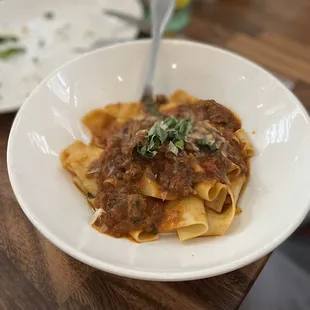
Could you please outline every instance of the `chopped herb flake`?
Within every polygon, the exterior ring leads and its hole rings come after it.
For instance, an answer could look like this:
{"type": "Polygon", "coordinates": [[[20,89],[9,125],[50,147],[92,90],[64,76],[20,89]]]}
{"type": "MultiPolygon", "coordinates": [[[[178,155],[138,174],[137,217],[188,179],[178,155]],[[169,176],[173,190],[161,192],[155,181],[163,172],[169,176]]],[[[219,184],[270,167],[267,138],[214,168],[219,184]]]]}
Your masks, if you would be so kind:
{"type": "Polygon", "coordinates": [[[25,49],[23,48],[12,48],[14,47],[3,50],[0,51],[0,59],[6,60],[7,59],[15,55],[20,54],[25,52],[25,49]]]}
{"type": "Polygon", "coordinates": [[[184,149],[184,141],[183,140],[179,140],[175,142],[174,145],[179,149],[184,149]]]}
{"type": "Polygon", "coordinates": [[[88,192],[87,195],[87,199],[94,199],[95,197],[92,193],[88,192]]]}
{"type": "Polygon", "coordinates": [[[0,44],[3,44],[9,42],[18,42],[19,40],[20,39],[16,36],[12,35],[1,35],[0,38],[0,44]]]}
{"type": "Polygon", "coordinates": [[[151,128],[148,133],[148,138],[151,139],[155,137],[159,139],[161,144],[163,144],[167,138],[168,134],[166,130],[157,122],[151,127],[151,128]]]}
{"type": "Polygon", "coordinates": [[[176,129],[178,134],[178,138],[181,140],[185,140],[185,139],[190,132],[192,128],[192,124],[193,124],[192,120],[188,120],[182,119],[177,124],[175,128],[176,129]]]}
{"type": "Polygon", "coordinates": [[[214,140],[198,139],[196,142],[197,145],[201,147],[208,147],[212,153],[213,152],[214,152],[218,150],[218,147],[214,140]]]}
{"type": "Polygon", "coordinates": [[[144,145],[141,143],[139,143],[136,148],[137,149],[137,153],[146,158],[150,158],[149,159],[154,157],[157,153],[157,151],[153,150],[151,150],[148,146],[144,145]]]}
{"type": "Polygon", "coordinates": [[[151,150],[155,150],[159,147],[161,143],[160,139],[156,136],[154,135],[155,136],[151,136],[149,142],[149,149],[151,150]]]}
{"type": "Polygon", "coordinates": [[[178,122],[176,118],[172,117],[169,117],[165,119],[164,120],[162,123],[162,127],[165,129],[170,129],[175,128],[178,122]]]}
{"type": "Polygon", "coordinates": [[[178,155],[178,152],[179,150],[171,140],[168,145],[168,151],[174,153],[172,154],[178,155]]]}

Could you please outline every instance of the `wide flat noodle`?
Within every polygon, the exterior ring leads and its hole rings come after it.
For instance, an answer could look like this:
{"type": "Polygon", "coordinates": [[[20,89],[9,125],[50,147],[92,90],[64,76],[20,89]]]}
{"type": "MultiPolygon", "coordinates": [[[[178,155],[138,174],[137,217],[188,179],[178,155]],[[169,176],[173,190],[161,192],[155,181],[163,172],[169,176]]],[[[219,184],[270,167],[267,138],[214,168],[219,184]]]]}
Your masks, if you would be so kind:
{"type": "Polygon", "coordinates": [[[244,155],[248,158],[250,158],[254,156],[254,149],[249,137],[248,136],[246,132],[242,129],[240,129],[235,132],[235,136],[236,136],[239,142],[242,147],[244,155]]]}
{"type": "Polygon", "coordinates": [[[142,113],[141,103],[119,103],[108,105],[102,109],[97,109],[92,111],[85,115],[82,119],[83,124],[89,129],[93,137],[93,141],[92,141],[95,145],[100,146],[100,139],[103,133],[107,134],[108,131],[112,129],[116,125],[124,122],[142,113]]]}
{"type": "Polygon", "coordinates": [[[240,175],[241,171],[240,167],[232,162],[231,161],[231,166],[229,168],[227,172],[228,176],[229,179],[240,175]]]}
{"type": "Polygon", "coordinates": [[[93,139],[96,138],[100,138],[105,130],[108,130],[108,128],[114,125],[116,121],[115,117],[106,113],[107,112],[103,109],[97,109],[92,111],[85,115],[82,119],[83,124],[89,129],[93,137],[93,139]]]}
{"type": "Polygon", "coordinates": [[[159,232],[166,232],[176,230],[178,234],[180,240],[183,241],[197,237],[202,235],[206,233],[208,229],[208,223],[205,211],[204,204],[203,200],[196,196],[190,196],[192,197],[187,197],[180,200],[170,201],[166,204],[164,211],[164,215],[161,223],[158,228],[159,232]]]}
{"type": "Polygon", "coordinates": [[[217,212],[210,209],[206,209],[207,216],[208,220],[209,229],[208,230],[203,236],[219,236],[224,235],[227,230],[230,226],[233,220],[235,213],[235,206],[236,205],[232,204],[231,205],[225,206],[222,212],[220,213],[217,212]]]}
{"type": "Polygon", "coordinates": [[[174,94],[173,92],[169,98],[169,102],[175,102],[179,104],[179,105],[184,104],[194,104],[200,101],[199,99],[191,95],[185,91],[180,89],[179,89],[174,92],[174,94]]]}
{"type": "Polygon", "coordinates": [[[163,200],[175,200],[177,197],[174,195],[165,191],[160,187],[158,183],[152,180],[145,175],[141,178],[140,185],[140,192],[142,195],[157,198],[163,200]]]}
{"type": "Polygon", "coordinates": [[[129,235],[132,239],[139,243],[149,242],[157,240],[159,238],[159,234],[154,234],[146,232],[141,230],[137,230],[137,231],[130,232],[129,235]]]}
{"type": "Polygon", "coordinates": [[[133,103],[119,103],[107,105],[103,110],[104,110],[104,112],[120,121],[126,121],[142,113],[142,104],[137,102],[133,103]]]}
{"type": "Polygon", "coordinates": [[[195,190],[199,196],[205,200],[205,205],[213,210],[220,213],[226,200],[227,194],[228,194],[227,185],[221,183],[214,180],[210,180],[210,181],[201,182],[195,186],[195,190]]]}
{"type": "Polygon", "coordinates": [[[60,156],[60,159],[63,167],[68,170],[75,174],[74,183],[86,194],[88,194],[84,192],[88,192],[95,196],[98,190],[96,179],[93,177],[87,177],[87,173],[91,166],[94,161],[99,159],[103,151],[103,150],[94,146],[90,145],[86,145],[80,141],[76,141],[62,152],[60,156]]]}
{"type": "Polygon", "coordinates": [[[246,182],[246,177],[245,175],[241,175],[231,180],[231,189],[236,203],[236,205],[239,199],[240,194],[243,187],[246,182]]]}
{"type": "Polygon", "coordinates": [[[206,209],[207,216],[208,220],[208,229],[206,233],[202,236],[219,236],[225,234],[225,233],[230,226],[232,222],[235,215],[235,208],[236,210],[235,200],[233,196],[233,194],[230,188],[228,188],[229,193],[232,200],[230,204],[224,206],[224,207],[221,213],[219,213],[211,209],[207,208],[206,209]]]}
{"type": "Polygon", "coordinates": [[[194,104],[199,102],[199,99],[195,97],[192,96],[183,90],[179,89],[178,89],[170,96],[168,101],[167,103],[160,106],[160,111],[163,112],[167,111],[172,110],[178,106],[180,105],[187,104],[194,104]]]}
{"type": "Polygon", "coordinates": [[[242,175],[235,178],[231,181],[231,186],[228,187],[228,194],[230,198],[228,202],[229,203],[225,203],[221,213],[219,213],[209,208],[206,208],[207,215],[209,228],[204,236],[212,236],[223,235],[227,230],[231,224],[236,213],[236,204],[239,198],[242,188],[246,181],[246,176],[242,175]]]}

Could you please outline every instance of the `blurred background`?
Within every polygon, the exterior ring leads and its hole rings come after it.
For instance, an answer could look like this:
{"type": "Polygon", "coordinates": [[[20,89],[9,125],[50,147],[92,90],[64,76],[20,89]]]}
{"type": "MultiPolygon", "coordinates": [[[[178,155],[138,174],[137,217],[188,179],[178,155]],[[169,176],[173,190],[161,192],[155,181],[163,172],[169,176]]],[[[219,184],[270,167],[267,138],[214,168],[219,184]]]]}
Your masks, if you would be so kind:
{"type": "MultiPolygon", "coordinates": [[[[84,53],[115,43],[150,37],[151,30],[149,4],[147,0],[101,0],[96,1],[72,0],[65,1],[8,0],[0,2],[0,143],[1,150],[0,167],[0,175],[6,175],[5,152],[9,130],[16,111],[34,88],[46,75],[64,63],[84,53]]],[[[177,0],[175,12],[166,30],[165,37],[200,41],[228,49],[247,57],[268,69],[298,96],[308,110],[310,109],[310,0],[177,0]]],[[[279,309],[284,310],[303,310],[310,309],[310,216],[306,220],[290,239],[274,251],[265,267],[241,306],[242,310],[279,309]]]]}

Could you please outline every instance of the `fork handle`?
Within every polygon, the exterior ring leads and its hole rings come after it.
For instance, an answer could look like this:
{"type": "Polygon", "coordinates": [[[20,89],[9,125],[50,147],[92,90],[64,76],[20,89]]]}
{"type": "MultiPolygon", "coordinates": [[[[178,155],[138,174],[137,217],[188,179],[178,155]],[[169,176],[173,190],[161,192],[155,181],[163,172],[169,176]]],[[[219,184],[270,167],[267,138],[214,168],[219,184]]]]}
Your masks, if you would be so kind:
{"type": "Polygon", "coordinates": [[[175,0],[151,0],[151,5],[152,27],[152,34],[153,38],[151,46],[150,56],[149,63],[147,71],[146,80],[146,85],[150,86],[153,82],[155,71],[157,56],[160,44],[160,41],[167,24],[171,16],[174,9],[175,4],[175,0]]]}

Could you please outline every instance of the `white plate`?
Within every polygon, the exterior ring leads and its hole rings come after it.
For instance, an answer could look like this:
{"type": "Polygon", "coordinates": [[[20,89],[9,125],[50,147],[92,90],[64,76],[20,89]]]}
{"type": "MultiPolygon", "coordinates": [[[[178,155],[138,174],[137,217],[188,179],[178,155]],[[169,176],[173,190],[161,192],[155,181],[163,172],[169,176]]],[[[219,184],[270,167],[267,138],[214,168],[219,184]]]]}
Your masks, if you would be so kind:
{"type": "Polygon", "coordinates": [[[308,210],[310,195],[308,188],[310,183],[310,128],[308,115],[296,97],[279,81],[263,69],[239,56],[217,48],[192,42],[166,40],[160,48],[155,85],[157,92],[169,94],[177,88],[181,88],[201,98],[212,98],[236,111],[242,119],[245,130],[250,134],[255,130],[256,134],[251,135],[257,153],[252,163],[251,179],[239,205],[243,210],[242,215],[234,219],[233,225],[224,237],[202,238],[182,243],[174,235],[162,236],[159,241],[145,244],[136,244],[125,239],[116,239],[99,233],[88,225],[92,213],[83,197],[72,184],[70,175],[60,167],[59,152],[76,139],[87,141],[88,136],[81,125],[80,118],[90,110],[113,102],[138,100],[150,41],[128,43],[97,51],[73,61],[52,74],[32,93],[17,115],[10,136],[8,150],[8,170],[13,189],[22,208],[34,225],[59,248],[76,258],[92,266],[118,275],[151,280],[186,280],[213,276],[230,271],[250,263],[271,251],[289,236],[302,221],[308,210]]]}
{"type": "Polygon", "coordinates": [[[73,49],[80,47],[87,47],[97,39],[117,40],[121,39],[131,40],[137,35],[138,29],[109,16],[103,14],[104,9],[115,9],[142,19],[142,9],[137,0],[7,0],[0,4],[0,34],[16,34],[21,40],[22,45],[26,47],[27,51],[24,55],[18,56],[5,61],[0,61],[0,113],[10,112],[18,109],[33,89],[51,72],[78,55],[73,49]],[[50,20],[45,17],[46,12],[53,12],[54,17],[50,20]]]}

